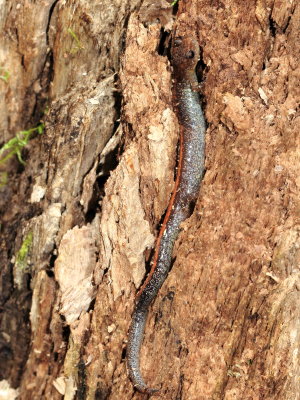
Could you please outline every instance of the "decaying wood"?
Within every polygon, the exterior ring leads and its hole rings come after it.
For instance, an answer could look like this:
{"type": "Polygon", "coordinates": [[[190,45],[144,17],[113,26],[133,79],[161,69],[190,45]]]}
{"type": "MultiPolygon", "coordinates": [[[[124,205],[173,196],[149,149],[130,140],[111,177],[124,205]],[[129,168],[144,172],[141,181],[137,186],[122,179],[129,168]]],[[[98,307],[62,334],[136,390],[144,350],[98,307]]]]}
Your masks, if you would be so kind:
{"type": "Polygon", "coordinates": [[[294,400],[300,398],[299,369],[300,304],[299,181],[300,154],[299,125],[299,6],[296,1],[285,3],[275,0],[258,1],[254,4],[238,0],[215,1],[180,1],[174,12],[166,2],[60,0],[39,2],[6,0],[0,11],[1,40],[0,67],[10,72],[8,81],[0,79],[1,141],[6,142],[20,130],[36,126],[43,117],[46,132],[33,138],[24,153],[25,167],[12,160],[5,166],[9,172],[9,183],[1,189],[0,389],[13,399],[19,393],[19,399],[144,399],[144,395],[135,392],[127,377],[125,361],[127,333],[135,295],[149,265],[161,218],[168,204],[174,181],[178,127],[172,104],[171,66],[167,56],[168,34],[175,22],[198,35],[202,53],[204,78],[201,88],[207,122],[206,174],[193,215],[184,225],[174,251],[174,265],[150,312],[141,355],[142,371],[151,386],[163,385],[157,399],[220,400],[294,400]],[[25,263],[20,267],[18,255],[27,237],[32,237],[25,263]]]}

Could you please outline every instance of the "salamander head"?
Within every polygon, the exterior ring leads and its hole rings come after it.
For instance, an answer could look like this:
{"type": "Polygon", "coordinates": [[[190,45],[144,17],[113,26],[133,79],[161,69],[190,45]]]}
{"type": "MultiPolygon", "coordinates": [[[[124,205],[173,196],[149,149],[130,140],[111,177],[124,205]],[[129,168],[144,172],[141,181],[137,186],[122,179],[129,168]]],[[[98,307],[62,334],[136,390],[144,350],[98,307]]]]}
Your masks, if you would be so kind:
{"type": "Polygon", "coordinates": [[[179,72],[184,73],[195,71],[196,66],[200,56],[200,52],[199,45],[195,37],[187,37],[175,36],[172,41],[171,54],[172,63],[174,70],[175,74],[179,72]]]}

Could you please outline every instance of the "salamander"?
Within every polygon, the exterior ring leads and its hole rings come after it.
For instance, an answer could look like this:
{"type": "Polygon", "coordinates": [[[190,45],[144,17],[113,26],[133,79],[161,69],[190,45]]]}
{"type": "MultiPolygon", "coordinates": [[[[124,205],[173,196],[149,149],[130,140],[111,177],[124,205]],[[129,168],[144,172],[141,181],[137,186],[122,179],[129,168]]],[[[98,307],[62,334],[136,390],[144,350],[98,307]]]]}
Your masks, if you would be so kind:
{"type": "Polygon", "coordinates": [[[180,132],[178,166],[175,185],[157,240],[151,271],[138,293],[129,331],[127,350],[127,363],[130,379],[137,390],[144,393],[152,393],[158,390],[147,386],[143,379],[140,369],[140,352],[149,308],[166,278],[170,269],[174,244],[178,236],[181,223],[191,215],[192,204],[196,201],[204,172],[205,154],[205,137],[206,125],[197,90],[198,82],[196,74],[196,66],[199,59],[199,46],[195,37],[179,37],[175,35],[172,41],[171,50],[171,61],[173,69],[173,100],[179,124],[180,132]]]}

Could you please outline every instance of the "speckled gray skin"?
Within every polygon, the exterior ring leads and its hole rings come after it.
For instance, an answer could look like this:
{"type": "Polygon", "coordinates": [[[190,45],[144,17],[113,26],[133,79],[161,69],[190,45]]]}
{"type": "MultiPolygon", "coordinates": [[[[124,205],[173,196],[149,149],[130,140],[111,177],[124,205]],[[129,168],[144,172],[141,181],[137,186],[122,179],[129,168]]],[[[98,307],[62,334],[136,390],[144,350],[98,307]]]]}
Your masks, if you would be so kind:
{"type": "Polygon", "coordinates": [[[157,246],[154,265],[143,287],[138,295],[129,332],[127,351],[127,363],[130,377],[136,389],[145,393],[152,393],[158,390],[148,387],[141,376],[140,367],[140,351],[149,307],[167,277],[171,264],[173,247],[179,233],[181,223],[190,216],[191,203],[197,199],[198,193],[204,170],[205,152],[205,120],[201,107],[198,94],[195,90],[198,83],[195,71],[196,65],[199,58],[199,47],[195,38],[177,38],[173,39],[172,50],[172,61],[174,85],[173,89],[174,97],[174,104],[177,114],[180,127],[180,153],[177,179],[174,192],[170,202],[157,246]]]}

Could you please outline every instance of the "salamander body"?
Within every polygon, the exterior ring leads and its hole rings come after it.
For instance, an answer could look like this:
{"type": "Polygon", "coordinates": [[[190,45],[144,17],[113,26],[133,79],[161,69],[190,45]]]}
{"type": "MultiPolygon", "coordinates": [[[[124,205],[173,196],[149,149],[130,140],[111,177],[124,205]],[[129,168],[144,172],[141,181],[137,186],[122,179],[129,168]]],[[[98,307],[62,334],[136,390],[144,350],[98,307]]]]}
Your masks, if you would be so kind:
{"type": "Polygon", "coordinates": [[[174,37],[172,44],[171,54],[173,70],[173,93],[174,107],[177,113],[180,130],[180,146],[177,176],[174,189],[157,241],[152,268],[137,296],[135,307],[129,332],[127,351],[127,363],[130,377],[137,390],[146,393],[152,393],[158,390],[147,386],[142,377],[140,369],[140,350],[149,308],[166,278],[170,268],[174,244],[178,236],[181,223],[191,215],[192,204],[196,201],[204,172],[205,152],[205,121],[200,102],[198,93],[195,89],[198,84],[195,70],[199,57],[199,46],[196,39],[192,37],[174,37]]]}

